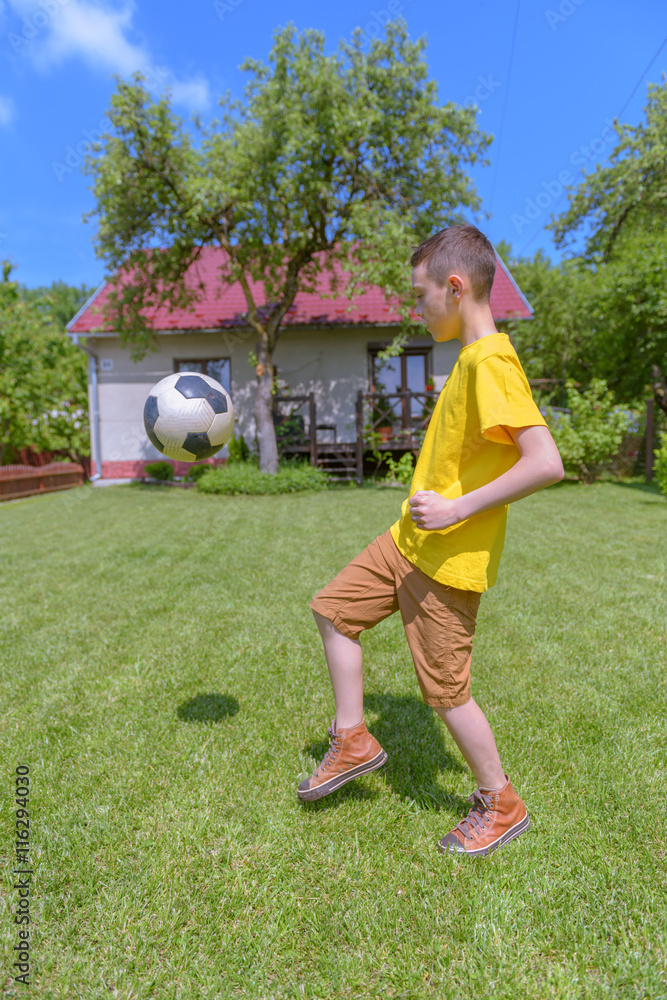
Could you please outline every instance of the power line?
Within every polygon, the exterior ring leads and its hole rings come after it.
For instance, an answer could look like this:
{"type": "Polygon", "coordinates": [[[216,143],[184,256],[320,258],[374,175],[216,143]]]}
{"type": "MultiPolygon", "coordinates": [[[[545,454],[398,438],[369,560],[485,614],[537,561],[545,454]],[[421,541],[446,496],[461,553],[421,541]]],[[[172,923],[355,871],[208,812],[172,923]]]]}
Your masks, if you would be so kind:
{"type": "Polygon", "coordinates": [[[630,96],[617,116],[619,120],[624,113],[638,89],[646,74],[647,74],[653,63],[655,61],[667,42],[667,37],[666,35],[660,46],[641,75],[630,96]]]}
{"type": "Polygon", "coordinates": [[[507,78],[507,84],[502,112],[497,151],[495,161],[489,208],[490,211],[493,206],[497,174],[505,122],[509,93],[518,23],[520,4],[520,0],[517,0],[513,29],[507,78]]]}
{"type": "MultiPolygon", "coordinates": [[[[667,43],[667,37],[666,35],[661,44],[640,76],[629,97],[626,101],[616,117],[619,121],[632,100],[649,70],[667,43]]],[[[522,256],[537,236],[536,231],[530,239],[519,252],[518,256],[522,256]]],[[[567,192],[563,190],[554,204],[552,210],[552,215],[557,206],[561,203],[567,192]]],[[[589,155],[581,167],[582,173],[596,152],[592,149],[589,155]]]]}

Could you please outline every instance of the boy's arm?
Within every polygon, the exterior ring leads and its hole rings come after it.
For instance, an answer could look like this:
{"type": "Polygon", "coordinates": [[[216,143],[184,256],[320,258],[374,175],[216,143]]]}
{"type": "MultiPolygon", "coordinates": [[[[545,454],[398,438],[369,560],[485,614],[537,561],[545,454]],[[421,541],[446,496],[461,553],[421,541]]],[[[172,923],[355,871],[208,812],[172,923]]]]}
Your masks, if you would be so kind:
{"type": "Polygon", "coordinates": [[[518,428],[506,428],[520,452],[520,458],[513,467],[493,481],[459,498],[448,499],[431,490],[417,492],[410,498],[411,516],[417,527],[427,530],[438,530],[449,527],[472,516],[520,499],[561,480],[564,472],[559,452],[547,427],[540,425],[518,428]]]}

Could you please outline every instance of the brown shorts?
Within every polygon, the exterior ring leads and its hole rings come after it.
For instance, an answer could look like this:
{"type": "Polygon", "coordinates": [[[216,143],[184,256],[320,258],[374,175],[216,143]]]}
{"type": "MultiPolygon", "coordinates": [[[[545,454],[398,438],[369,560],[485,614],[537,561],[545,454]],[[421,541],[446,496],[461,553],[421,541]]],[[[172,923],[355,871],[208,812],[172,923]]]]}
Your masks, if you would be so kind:
{"type": "Polygon", "coordinates": [[[430,706],[453,707],[464,704],[470,699],[470,670],[472,645],[481,593],[458,589],[437,582],[411,563],[399,550],[389,530],[372,542],[314,597],[309,606],[331,621],[346,636],[356,640],[363,630],[370,629],[399,609],[424,702],[430,706]]]}

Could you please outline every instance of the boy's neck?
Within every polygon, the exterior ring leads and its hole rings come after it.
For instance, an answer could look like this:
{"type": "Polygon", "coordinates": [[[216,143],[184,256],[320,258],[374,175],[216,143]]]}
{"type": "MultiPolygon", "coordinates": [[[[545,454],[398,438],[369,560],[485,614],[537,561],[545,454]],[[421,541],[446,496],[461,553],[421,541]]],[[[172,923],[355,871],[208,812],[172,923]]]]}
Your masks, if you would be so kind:
{"type": "Polygon", "coordinates": [[[490,307],[488,303],[476,304],[469,303],[467,310],[461,312],[460,317],[459,330],[457,336],[463,348],[488,336],[498,334],[490,307]]]}

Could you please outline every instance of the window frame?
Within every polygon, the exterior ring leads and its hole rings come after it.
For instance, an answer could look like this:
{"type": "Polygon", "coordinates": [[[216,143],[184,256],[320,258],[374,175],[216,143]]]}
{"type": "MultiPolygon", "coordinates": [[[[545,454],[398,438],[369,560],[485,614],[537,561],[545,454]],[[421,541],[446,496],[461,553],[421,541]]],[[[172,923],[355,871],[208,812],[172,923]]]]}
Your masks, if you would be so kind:
{"type": "Polygon", "coordinates": [[[229,385],[226,389],[231,395],[232,377],[232,362],[231,357],[224,357],[190,358],[185,359],[177,358],[172,358],[174,373],[180,373],[179,365],[201,365],[204,369],[203,373],[212,378],[216,377],[208,373],[208,365],[212,362],[227,362],[229,369],[229,385]]]}
{"type": "MultiPolygon", "coordinates": [[[[433,349],[431,345],[405,347],[399,356],[401,379],[400,388],[396,391],[420,391],[416,389],[411,390],[407,383],[407,356],[424,356],[424,381],[425,387],[432,378],[433,364],[433,349]]],[[[385,349],[388,344],[381,346],[368,346],[368,384],[370,392],[377,391],[375,385],[375,360],[378,353],[385,349]]],[[[409,430],[413,427],[414,419],[410,411],[410,400],[397,400],[393,405],[399,404],[401,425],[403,429],[409,430]]]]}

